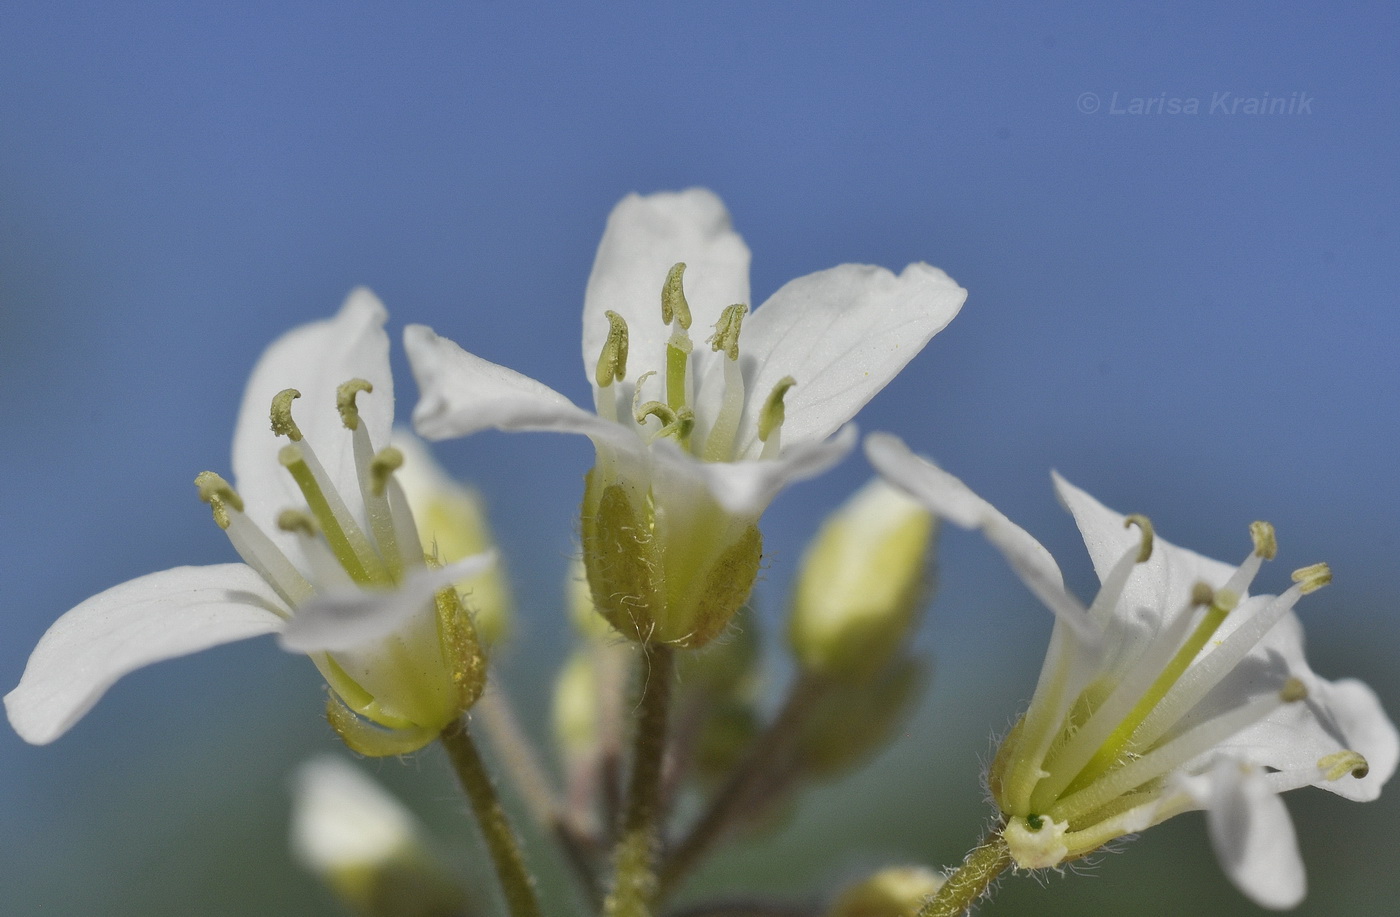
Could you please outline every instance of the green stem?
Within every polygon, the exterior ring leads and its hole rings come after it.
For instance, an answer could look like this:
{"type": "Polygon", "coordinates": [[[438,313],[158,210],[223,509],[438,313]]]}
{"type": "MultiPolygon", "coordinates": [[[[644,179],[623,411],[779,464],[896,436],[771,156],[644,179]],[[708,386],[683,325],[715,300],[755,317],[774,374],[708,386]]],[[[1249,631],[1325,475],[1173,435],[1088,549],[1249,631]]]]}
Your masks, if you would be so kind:
{"type": "Polygon", "coordinates": [[[496,870],[511,917],[543,917],[535,892],[533,879],[526,868],[519,843],[503,809],[484,763],[467,729],[465,718],[461,718],[443,730],[439,738],[451,760],[460,782],[470,801],[496,870]]]}
{"type": "Polygon", "coordinates": [[[663,758],[667,743],[666,729],[674,664],[674,649],[664,645],[644,644],[641,698],[639,702],[632,767],[621,834],[614,852],[615,884],[603,907],[606,917],[650,917],[658,888],[656,871],[659,842],[663,758]]]}
{"type": "Polygon", "coordinates": [[[988,836],[984,843],[971,851],[960,867],[953,872],[935,894],[925,902],[916,917],[958,917],[968,912],[979,899],[985,895],[996,878],[1011,865],[1012,861],[1008,847],[999,830],[988,836]]]}
{"type": "Polygon", "coordinates": [[[661,871],[661,891],[663,896],[674,889],[718,842],[734,822],[749,812],[755,790],[769,774],[774,763],[782,758],[815,700],[822,695],[827,683],[818,677],[803,673],[793,684],[779,712],[764,732],[756,738],[747,755],[710,799],[708,807],[670,854],[661,871]]]}

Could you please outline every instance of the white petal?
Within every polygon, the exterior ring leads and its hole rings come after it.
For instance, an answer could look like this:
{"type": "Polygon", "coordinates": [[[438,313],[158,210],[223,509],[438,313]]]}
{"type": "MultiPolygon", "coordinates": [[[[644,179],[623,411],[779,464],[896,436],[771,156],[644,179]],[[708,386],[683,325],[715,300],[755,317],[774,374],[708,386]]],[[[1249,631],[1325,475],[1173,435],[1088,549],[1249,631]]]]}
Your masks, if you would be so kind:
{"type": "Polygon", "coordinates": [[[466,435],[488,429],[515,431],[554,431],[615,438],[628,431],[580,408],[549,387],[529,377],[466,352],[459,345],[419,324],[405,328],[404,343],[421,395],[413,414],[416,430],[427,439],[437,440],[466,435]]]}
{"type": "Polygon", "coordinates": [[[1005,557],[1029,589],[1067,624],[1081,640],[1096,643],[1098,639],[1077,599],[1065,592],[1062,575],[1051,554],[1031,535],[1006,517],[957,478],[911,452],[899,438],[889,434],[876,433],[866,437],[865,450],[871,464],[891,483],[903,489],[939,516],[962,527],[979,530],[1005,557]]]}
{"type": "MultiPolygon", "coordinates": [[[[1154,630],[1164,615],[1173,615],[1187,606],[1192,587],[1201,580],[1214,587],[1223,586],[1235,571],[1235,567],[1182,548],[1154,535],[1152,556],[1147,562],[1137,565],[1123,592],[1116,609],[1119,618],[1136,617],[1145,609],[1151,616],[1154,630]]],[[[1074,518],[1101,580],[1107,577],[1110,570],[1128,549],[1138,545],[1141,537],[1137,527],[1124,525],[1125,516],[1106,507],[1084,491],[1052,472],[1057,494],[1074,518]]],[[[1247,533],[1242,531],[1242,555],[1249,547],[1247,533]]]]}
{"type": "Polygon", "coordinates": [[[294,616],[282,632],[279,642],[287,651],[303,653],[348,651],[360,648],[391,635],[427,607],[437,591],[458,580],[479,574],[495,562],[494,552],[485,552],[436,569],[420,569],[412,572],[398,588],[384,591],[350,590],[323,593],[298,607],[294,616]]]}
{"type": "Polygon", "coordinates": [[[1300,903],[1306,892],[1306,876],[1297,845],[1294,828],[1283,801],[1269,789],[1263,773],[1255,766],[1227,757],[1220,757],[1206,774],[1187,779],[1187,791],[1205,808],[1212,845],[1224,871],[1239,889],[1259,905],[1274,909],[1288,909],[1300,903]]]}
{"type": "Polygon", "coordinates": [[[27,742],[45,744],[59,737],[83,716],[118,678],[143,666],[231,642],[280,630],[286,613],[275,593],[252,569],[241,563],[199,567],[181,567],[140,577],[107,590],[81,603],[58,619],[43,636],[31,656],[18,686],[4,698],[11,725],[27,742]]]}
{"type": "Polygon", "coordinates": [[[343,426],[336,404],[336,388],[352,378],[366,379],[375,387],[372,393],[362,393],[357,400],[360,415],[377,447],[387,444],[393,418],[394,392],[389,360],[389,342],[383,326],[388,314],[373,293],[362,287],[352,292],[335,317],[294,328],[270,344],[256,365],[246,388],[234,433],[232,463],[234,485],[244,499],[248,516],[295,557],[294,538],[276,528],[275,517],[285,508],[305,505],[303,496],[277,457],[287,440],[271,433],[270,408],[274,395],[290,387],[303,395],[291,406],[294,419],[340,493],[357,506],[359,490],[351,434],[343,426]]]}
{"type": "Polygon", "coordinates": [[[732,226],[722,200],[708,190],[696,188],[676,193],[631,194],[618,203],[609,216],[586,289],[583,323],[582,353],[586,377],[591,380],[610,326],[604,312],[612,310],[624,317],[629,329],[628,379],[635,379],[648,370],[662,370],[669,327],[662,322],[661,292],[669,271],[675,263],[685,262],[684,287],[692,315],[691,333],[699,351],[709,352],[703,343],[724,308],[735,303],[749,303],[749,250],[732,226]]]}
{"type": "Polygon", "coordinates": [[[853,426],[848,426],[830,439],[783,448],[777,459],[743,460],[735,462],[704,462],[678,449],[669,441],[657,442],[652,448],[655,472],[659,476],[668,474],[699,478],[713,497],[726,511],[736,515],[758,517],[782,488],[791,483],[817,476],[841,461],[855,447],[857,432],[853,426]]]}
{"type": "MultiPolygon", "coordinates": [[[[822,440],[848,421],[908,363],[958,312],[968,294],[941,270],[915,262],[897,276],[883,267],[847,264],[789,281],[745,320],[739,343],[745,366],[749,402],[756,410],[783,377],[792,376],[797,383],[785,396],[786,417],[782,433],[785,444],[822,440]]],[[[760,449],[752,425],[740,454],[760,449]]],[[[722,382],[717,376],[704,382],[707,391],[722,382]]],[[[757,415],[751,411],[750,425],[757,423],[757,415]]]]}
{"type": "Polygon", "coordinates": [[[381,865],[419,843],[417,823],[401,803],[349,762],[338,756],[324,755],[307,761],[299,767],[293,779],[293,807],[291,821],[291,847],[295,857],[318,874],[327,874],[339,869],[381,865]]]}

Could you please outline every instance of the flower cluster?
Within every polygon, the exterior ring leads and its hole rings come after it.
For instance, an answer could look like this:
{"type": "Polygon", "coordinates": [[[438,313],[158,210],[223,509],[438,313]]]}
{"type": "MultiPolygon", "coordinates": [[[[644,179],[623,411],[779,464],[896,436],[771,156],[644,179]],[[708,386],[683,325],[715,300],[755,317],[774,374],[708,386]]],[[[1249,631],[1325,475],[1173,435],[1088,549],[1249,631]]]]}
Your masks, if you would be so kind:
{"type": "MultiPolygon", "coordinates": [[[[266,633],[313,661],[328,685],[326,719],[347,747],[366,756],[403,755],[440,741],[472,806],[511,917],[544,914],[529,864],[472,733],[482,727],[542,833],[561,846],[585,901],[610,917],[650,917],[720,842],[778,825],[810,784],[846,774],[890,743],[926,684],[926,665],[910,645],[933,584],[932,552],[942,521],[981,531],[1055,617],[1050,645],[1029,707],[1003,739],[986,775],[996,826],[958,869],[884,868],[829,897],[828,917],[950,917],[967,912],[1006,869],[1055,869],[1188,810],[1203,810],[1223,870],[1257,904],[1295,906],[1305,894],[1304,870],[1281,792],[1313,784],[1355,801],[1375,799],[1400,760],[1400,738],[1373,691],[1359,681],[1321,679],[1306,663],[1295,605],[1331,580],[1326,564],[1302,567],[1279,595],[1250,591],[1278,548],[1272,525],[1254,523],[1249,554],[1238,566],[1211,560],[1160,539],[1145,516],[1116,514],[1056,475],[1055,488],[1077,523],[1102,584],[1087,606],[1068,591],[1050,553],[981,497],[886,433],[868,436],[865,453],[880,473],[827,518],[800,561],[785,624],[792,680],[777,712],[764,712],[762,626],[750,597],[764,557],[760,518],[784,486],[820,474],[845,458],[858,440],[852,419],[959,312],[967,293],[940,270],[918,262],[899,272],[849,263],[790,281],[751,311],[747,247],[710,191],[627,196],[610,215],[584,295],[582,357],[593,405],[586,409],[538,381],[472,354],[423,325],[408,325],[403,342],[421,394],[412,416],[417,433],[432,441],[490,429],[584,434],[596,452],[581,489],[578,557],[568,589],[578,646],[556,681],[554,723],[564,778],[557,782],[514,717],[501,684],[486,690],[489,654],[508,638],[512,598],[479,497],[441,471],[414,435],[394,428],[386,312],[370,292],[355,290],[334,317],[288,331],[254,366],[234,430],[231,480],[205,470],[194,484],[242,562],[165,570],[111,588],[67,611],[44,635],[5,705],[13,728],[30,743],[50,743],[75,724],[119,677],[147,664],[266,633]]],[[[461,915],[472,908],[407,811],[342,761],[321,759],[298,773],[295,854],[357,913],[461,915]]]]}

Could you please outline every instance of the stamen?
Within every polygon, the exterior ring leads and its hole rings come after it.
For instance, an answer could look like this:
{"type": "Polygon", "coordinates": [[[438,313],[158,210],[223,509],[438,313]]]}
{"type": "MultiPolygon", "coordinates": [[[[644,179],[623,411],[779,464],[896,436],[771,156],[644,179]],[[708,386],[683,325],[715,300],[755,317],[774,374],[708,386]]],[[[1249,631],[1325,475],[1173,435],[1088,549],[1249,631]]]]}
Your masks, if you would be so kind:
{"type": "Polygon", "coordinates": [[[1251,524],[1250,529],[1254,544],[1254,553],[1265,560],[1273,560],[1277,552],[1277,542],[1274,528],[1269,522],[1257,521],[1251,524]]]}
{"type": "Polygon", "coordinates": [[[684,330],[688,330],[692,321],[690,309],[683,290],[683,277],[686,266],[684,262],[674,264],[668,273],[662,292],[662,310],[663,322],[668,325],[675,322],[684,330]]]}
{"type": "Polygon", "coordinates": [[[765,401],[758,420],[758,437],[760,441],[767,443],[771,434],[780,434],[781,427],[785,421],[785,407],[784,400],[786,392],[796,384],[795,378],[789,375],[784,377],[777,382],[765,401]]]}
{"type": "Polygon", "coordinates": [[[210,505],[214,519],[221,529],[228,530],[230,523],[229,508],[241,513],[244,508],[242,499],[228,482],[218,474],[211,471],[205,471],[198,474],[194,482],[198,489],[200,499],[210,505]]]}
{"type": "Polygon", "coordinates": [[[373,392],[373,385],[366,380],[359,378],[354,378],[342,384],[337,389],[337,408],[341,416],[343,425],[349,430],[354,431],[359,427],[360,420],[356,404],[356,395],[360,392],[373,392]]]}
{"type": "Polygon", "coordinates": [[[333,555],[326,542],[321,536],[321,527],[313,516],[305,511],[289,508],[280,512],[275,522],[280,530],[296,535],[313,577],[321,589],[350,589],[355,585],[338,559],[333,555]]]}
{"type": "Polygon", "coordinates": [[[300,534],[309,538],[315,538],[320,534],[320,530],[314,518],[307,512],[294,509],[284,509],[278,516],[276,522],[279,529],[283,531],[300,534]]]}
{"type": "Polygon", "coordinates": [[[1364,756],[1352,750],[1343,750],[1323,757],[1317,761],[1318,770],[1322,771],[1327,781],[1336,781],[1349,774],[1355,778],[1360,779],[1366,777],[1369,773],[1369,765],[1364,756]]]}
{"type": "Polygon", "coordinates": [[[335,557],[356,582],[369,583],[381,578],[378,560],[364,535],[349,513],[338,493],[326,481],[325,475],[318,462],[313,466],[313,454],[306,444],[292,444],[284,447],[279,454],[279,460],[290,472],[306,499],[311,512],[318,522],[335,557]]]}
{"type": "Polygon", "coordinates": [[[1295,677],[1289,677],[1279,693],[1279,698],[1285,703],[1294,703],[1307,699],[1308,691],[1305,684],[1295,677]]]}
{"type": "Polygon", "coordinates": [[[679,409],[687,403],[687,370],[693,345],[688,335],[683,331],[677,330],[671,336],[666,345],[666,394],[668,405],[675,409],[679,409]]]}
{"type": "Polygon", "coordinates": [[[1332,578],[1330,567],[1325,563],[1319,563],[1295,570],[1292,574],[1292,580],[1299,585],[1302,594],[1309,594],[1316,591],[1329,584],[1332,578]]]}
{"type": "Polygon", "coordinates": [[[715,352],[725,352],[729,360],[737,362],[739,354],[739,339],[743,320],[747,313],[747,307],[743,304],[734,304],[725,308],[715,326],[715,332],[708,340],[715,352]]]}
{"type": "Polygon", "coordinates": [[[370,464],[370,470],[371,490],[374,496],[383,496],[389,479],[404,463],[403,453],[396,447],[390,446],[381,450],[375,455],[370,464]]]}
{"type": "Polygon", "coordinates": [[[302,433],[292,417],[291,402],[301,396],[300,392],[294,389],[285,389],[273,397],[271,408],[271,427],[274,434],[280,436],[285,435],[295,442],[302,440],[302,433]]]}
{"type": "Polygon", "coordinates": [[[653,400],[636,407],[634,416],[638,424],[645,425],[647,418],[653,416],[659,418],[663,427],[656,433],[656,437],[667,436],[675,436],[679,441],[688,437],[694,425],[694,412],[686,406],[674,411],[668,404],[653,400]]]}
{"type": "Polygon", "coordinates": [[[1124,528],[1136,525],[1141,533],[1141,541],[1136,563],[1146,563],[1150,558],[1153,550],[1154,536],[1154,529],[1148,517],[1138,514],[1132,514],[1124,518],[1124,528]]]}
{"type": "Polygon", "coordinates": [[[628,329],[625,321],[621,315],[614,311],[609,310],[604,313],[611,325],[595,369],[595,381],[600,389],[608,388],[615,381],[620,382],[625,378],[628,354],[628,329]]]}

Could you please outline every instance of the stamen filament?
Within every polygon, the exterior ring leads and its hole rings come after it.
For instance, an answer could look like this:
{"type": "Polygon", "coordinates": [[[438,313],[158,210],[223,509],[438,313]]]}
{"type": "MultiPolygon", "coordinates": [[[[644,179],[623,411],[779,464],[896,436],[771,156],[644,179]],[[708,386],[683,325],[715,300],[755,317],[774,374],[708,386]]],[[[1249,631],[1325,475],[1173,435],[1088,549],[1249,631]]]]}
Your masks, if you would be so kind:
{"type": "Polygon", "coordinates": [[[732,459],[735,436],[743,413],[745,397],[745,384],[737,358],[724,359],[724,391],[720,409],[705,439],[702,459],[711,462],[727,461],[732,459]]]}
{"type": "Polygon", "coordinates": [[[311,512],[319,524],[327,542],[337,559],[354,581],[363,584],[382,582],[387,578],[381,564],[363,533],[353,519],[336,490],[332,487],[308,443],[303,442],[284,446],[278,458],[289,471],[306,499],[311,512]]]}

